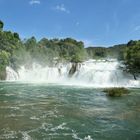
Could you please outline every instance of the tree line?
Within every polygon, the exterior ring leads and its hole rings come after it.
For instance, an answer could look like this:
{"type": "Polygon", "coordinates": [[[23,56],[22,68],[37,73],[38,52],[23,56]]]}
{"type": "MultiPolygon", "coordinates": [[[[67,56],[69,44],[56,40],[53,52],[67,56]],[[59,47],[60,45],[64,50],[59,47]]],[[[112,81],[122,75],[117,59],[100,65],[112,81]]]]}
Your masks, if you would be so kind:
{"type": "Polygon", "coordinates": [[[27,39],[21,40],[19,35],[20,34],[9,31],[5,31],[3,30],[4,26],[4,22],[0,21],[0,79],[4,80],[6,76],[6,66],[10,66],[15,70],[17,70],[21,65],[25,65],[29,68],[33,62],[37,62],[41,64],[42,65],[46,65],[53,66],[57,63],[62,62],[60,63],[70,62],[77,63],[90,59],[96,59],[115,58],[124,62],[126,71],[132,73],[136,79],[137,76],[140,72],[140,41],[131,41],[126,44],[117,45],[110,47],[107,48],[103,47],[90,47],[86,48],[84,47],[84,43],[71,38],[59,39],[58,38],[52,39],[42,38],[42,39],[38,41],[35,37],[32,37],[27,39]]]}

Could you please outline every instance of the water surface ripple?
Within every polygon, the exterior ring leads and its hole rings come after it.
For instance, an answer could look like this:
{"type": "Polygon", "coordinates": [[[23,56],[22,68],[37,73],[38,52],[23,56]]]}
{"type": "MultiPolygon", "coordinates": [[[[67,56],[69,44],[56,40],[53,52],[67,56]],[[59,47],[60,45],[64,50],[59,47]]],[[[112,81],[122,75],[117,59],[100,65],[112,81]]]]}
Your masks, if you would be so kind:
{"type": "Polygon", "coordinates": [[[106,97],[105,93],[103,93],[101,89],[88,88],[82,87],[64,86],[48,84],[35,84],[15,83],[1,82],[0,85],[0,140],[66,140],[139,140],[140,138],[140,89],[131,89],[131,94],[120,98],[112,98],[106,97]]]}

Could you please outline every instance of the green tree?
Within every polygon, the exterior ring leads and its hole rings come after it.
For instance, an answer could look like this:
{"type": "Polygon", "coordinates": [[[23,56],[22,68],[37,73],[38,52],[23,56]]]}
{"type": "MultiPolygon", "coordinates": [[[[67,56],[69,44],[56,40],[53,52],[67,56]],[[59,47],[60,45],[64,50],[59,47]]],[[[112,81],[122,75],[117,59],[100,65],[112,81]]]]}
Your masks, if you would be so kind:
{"type": "Polygon", "coordinates": [[[19,34],[17,33],[12,34],[14,35],[14,39],[15,38],[18,40],[20,40],[19,34]]]}
{"type": "Polygon", "coordinates": [[[35,37],[34,36],[26,40],[25,44],[24,44],[27,51],[33,52],[37,45],[37,42],[35,37]]]}
{"type": "Polygon", "coordinates": [[[6,76],[6,67],[9,63],[9,61],[10,53],[7,52],[2,50],[1,52],[0,50],[0,80],[5,80],[6,76]]]}
{"type": "Polygon", "coordinates": [[[1,32],[4,26],[4,23],[0,20],[0,30],[1,32]]]}
{"type": "Polygon", "coordinates": [[[7,52],[3,50],[1,51],[0,52],[0,69],[2,69],[6,67],[6,65],[10,64],[9,63],[9,61],[10,53],[7,52]]]}
{"type": "Polygon", "coordinates": [[[135,80],[137,79],[137,77],[140,73],[140,41],[136,41],[132,42],[132,40],[130,44],[130,41],[127,46],[126,54],[125,59],[125,64],[124,62],[125,66],[125,70],[133,75],[135,80]],[[131,45],[133,46],[130,46],[131,45]]]}

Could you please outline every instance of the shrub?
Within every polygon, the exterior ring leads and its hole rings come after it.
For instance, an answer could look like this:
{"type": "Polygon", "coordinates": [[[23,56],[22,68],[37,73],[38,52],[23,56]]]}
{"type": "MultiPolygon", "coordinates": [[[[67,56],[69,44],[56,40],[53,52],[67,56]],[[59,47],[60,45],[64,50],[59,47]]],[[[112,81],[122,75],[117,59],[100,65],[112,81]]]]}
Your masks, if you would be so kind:
{"type": "Polygon", "coordinates": [[[128,89],[121,87],[120,88],[116,87],[117,88],[107,88],[102,91],[107,93],[106,94],[106,95],[112,97],[120,97],[125,94],[128,94],[129,93],[128,89]]]}

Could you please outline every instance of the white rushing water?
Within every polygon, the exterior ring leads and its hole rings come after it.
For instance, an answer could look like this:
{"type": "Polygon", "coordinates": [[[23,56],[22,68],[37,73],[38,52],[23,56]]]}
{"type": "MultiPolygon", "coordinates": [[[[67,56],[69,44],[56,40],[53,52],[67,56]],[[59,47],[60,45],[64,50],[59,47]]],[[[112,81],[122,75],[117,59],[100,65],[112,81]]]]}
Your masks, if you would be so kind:
{"type": "Polygon", "coordinates": [[[119,68],[120,63],[116,60],[90,60],[85,62],[77,64],[67,63],[69,64],[59,64],[54,67],[50,67],[46,66],[44,67],[38,64],[34,63],[32,65],[30,68],[26,68],[25,66],[21,66],[16,73],[12,68],[8,67],[7,68],[7,81],[19,81],[26,82],[51,83],[63,84],[76,85],[92,86],[97,87],[107,87],[118,86],[135,87],[139,87],[140,85],[140,79],[136,81],[137,80],[134,80],[133,76],[127,73],[123,72],[124,71],[119,68]],[[74,72],[71,71],[76,71],[74,72]]]}

